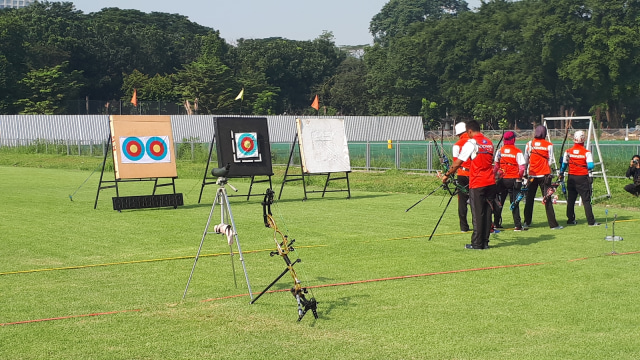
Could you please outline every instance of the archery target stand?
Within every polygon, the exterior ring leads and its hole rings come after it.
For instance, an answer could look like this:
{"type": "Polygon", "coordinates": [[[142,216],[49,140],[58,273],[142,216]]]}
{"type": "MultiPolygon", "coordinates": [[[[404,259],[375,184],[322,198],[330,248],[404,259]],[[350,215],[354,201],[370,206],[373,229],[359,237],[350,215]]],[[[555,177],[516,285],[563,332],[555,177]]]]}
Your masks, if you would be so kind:
{"type": "MultiPolygon", "coordinates": [[[[218,167],[222,168],[229,164],[233,164],[227,178],[251,178],[251,182],[246,196],[248,201],[252,195],[253,184],[269,182],[269,188],[273,187],[271,178],[273,174],[271,154],[267,119],[254,117],[215,117],[214,122],[214,136],[210,144],[208,161],[205,170],[198,201],[200,203],[205,186],[217,183],[217,177],[210,177],[209,165],[213,160],[214,147],[217,151],[217,157],[218,167]],[[256,176],[266,176],[267,178],[257,179],[256,176]]],[[[227,195],[230,197],[246,195],[227,195]]]]}
{"type": "Polygon", "coordinates": [[[296,130],[285,172],[278,197],[279,201],[286,183],[298,181],[302,181],[304,194],[303,200],[306,200],[309,193],[322,193],[322,198],[328,192],[347,192],[347,200],[351,197],[350,191],[349,174],[351,170],[348,145],[344,125],[344,119],[326,119],[296,119],[296,130]],[[309,176],[326,176],[323,190],[307,190],[306,181],[309,176]],[[328,185],[331,180],[346,180],[346,189],[327,190],[328,185]],[[296,147],[300,163],[301,174],[297,175],[289,173],[290,167],[294,166],[294,155],[296,147]],[[332,175],[344,173],[344,176],[332,177],[332,175]]]}
{"type": "MultiPolygon", "coordinates": [[[[579,116],[575,117],[547,117],[543,118],[543,126],[547,127],[547,140],[551,143],[550,132],[547,126],[547,122],[562,121],[568,122],[572,124],[573,120],[584,121],[588,121],[588,128],[584,129],[578,129],[574,128],[574,130],[584,130],[588,136],[585,144],[586,149],[590,150],[592,154],[597,155],[597,161],[595,156],[594,157],[594,169],[590,174],[593,180],[598,175],[603,178],[606,190],[606,194],[601,195],[597,197],[591,196],[592,200],[602,198],[611,198],[611,192],[608,181],[604,163],[597,136],[592,116],[579,116]],[[595,151],[593,151],[591,144],[592,140],[595,147],[595,151]]],[[[551,164],[559,171],[556,160],[556,157],[554,156],[551,164]]],[[[582,199],[581,197],[577,205],[582,206],[582,199]]],[[[567,202],[558,200],[558,202],[567,202]]],[[[561,158],[564,154],[560,154],[561,158]]]]}
{"type": "Polygon", "coordinates": [[[183,194],[176,193],[175,182],[177,174],[170,116],[119,116],[111,115],[109,119],[109,132],[94,207],[96,209],[101,190],[115,188],[116,196],[112,198],[113,209],[117,210],[166,207],[177,207],[183,205],[183,194]],[[152,195],[132,196],[120,196],[119,184],[127,182],[154,182],[152,195]],[[114,173],[114,180],[105,180],[105,170],[108,153],[112,154],[114,173]],[[157,188],[172,186],[172,193],[166,194],[156,194],[157,188]],[[167,179],[171,182],[159,183],[159,179],[167,179]]]}
{"type": "Polygon", "coordinates": [[[233,242],[235,242],[240,261],[242,265],[246,281],[249,294],[253,301],[253,295],[243,255],[238,237],[237,231],[226,190],[225,185],[229,185],[234,191],[237,191],[228,181],[226,177],[218,177],[217,183],[219,186],[213,203],[210,212],[202,237],[194,262],[182,299],[185,298],[197,264],[205,239],[208,234],[224,234],[220,230],[224,229],[228,239],[234,282],[237,288],[236,274],[235,270],[234,259],[233,242]],[[213,233],[209,230],[216,206],[220,206],[220,226],[215,226],[213,233]]]}

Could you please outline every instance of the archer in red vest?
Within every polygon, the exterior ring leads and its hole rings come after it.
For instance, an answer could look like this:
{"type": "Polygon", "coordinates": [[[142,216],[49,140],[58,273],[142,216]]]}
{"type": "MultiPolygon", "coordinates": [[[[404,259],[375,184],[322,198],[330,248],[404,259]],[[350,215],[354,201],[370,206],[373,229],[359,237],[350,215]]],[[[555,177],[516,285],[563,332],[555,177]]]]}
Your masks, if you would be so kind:
{"type": "MultiPolygon", "coordinates": [[[[457,195],[458,199],[458,214],[460,225],[460,229],[463,233],[470,230],[467,218],[469,194],[459,190],[457,195]]],[[[453,161],[456,161],[464,144],[469,140],[466,130],[466,126],[464,122],[458,122],[455,127],[455,135],[459,136],[459,140],[453,145],[452,152],[453,161]]],[[[469,185],[469,174],[470,160],[463,162],[461,166],[457,171],[457,177],[458,185],[468,189],[469,185]]]]}
{"type": "Polygon", "coordinates": [[[470,160],[469,177],[469,195],[472,215],[473,231],[470,244],[465,245],[465,249],[488,249],[489,238],[491,233],[492,203],[495,197],[496,189],[493,167],[494,148],[492,142],[480,132],[480,126],[477,121],[473,120],[466,123],[466,132],[470,139],[463,145],[459,155],[442,179],[442,183],[447,183],[451,175],[460,168],[465,161],[470,160]]]}
{"type": "MultiPolygon", "coordinates": [[[[543,198],[545,197],[552,182],[552,178],[550,164],[554,162],[553,144],[545,139],[547,134],[547,128],[540,125],[535,128],[534,139],[528,142],[526,145],[524,156],[528,166],[528,188],[524,213],[525,222],[522,227],[527,228],[531,225],[536,192],[540,186],[543,198]]],[[[559,225],[556,219],[552,201],[546,201],[544,204],[547,219],[549,227],[555,230],[564,228],[559,225]]]]}
{"type": "MultiPolygon", "coordinates": [[[[504,146],[496,152],[495,158],[494,171],[496,173],[497,195],[499,202],[504,205],[508,193],[510,203],[514,203],[517,194],[520,190],[522,185],[522,179],[525,169],[525,161],[523,153],[520,149],[515,146],[516,134],[512,131],[508,131],[504,133],[504,146]]],[[[515,206],[512,213],[515,227],[514,231],[521,231],[522,227],[519,206],[515,206]]],[[[494,206],[494,223],[496,227],[502,227],[502,211],[503,207],[494,206]]]]}
{"type": "Polygon", "coordinates": [[[567,220],[567,224],[572,225],[578,224],[575,218],[575,202],[579,194],[581,198],[589,226],[598,226],[601,224],[596,222],[593,213],[591,204],[592,190],[591,186],[592,180],[590,173],[594,166],[592,154],[584,145],[585,135],[583,131],[579,130],[574,133],[574,146],[566,150],[562,156],[562,165],[560,170],[559,179],[564,178],[564,172],[568,169],[569,177],[567,183],[567,208],[566,212],[567,220]]]}

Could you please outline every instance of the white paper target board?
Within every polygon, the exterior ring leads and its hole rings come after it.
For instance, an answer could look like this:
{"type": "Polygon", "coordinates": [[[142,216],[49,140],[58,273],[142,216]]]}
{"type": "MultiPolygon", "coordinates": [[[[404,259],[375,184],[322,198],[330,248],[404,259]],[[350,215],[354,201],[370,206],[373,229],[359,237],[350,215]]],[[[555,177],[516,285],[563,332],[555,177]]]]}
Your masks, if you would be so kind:
{"type": "Polygon", "coordinates": [[[296,119],[296,124],[303,172],[311,174],[321,173],[344,172],[351,172],[349,152],[343,119],[296,119]]]}

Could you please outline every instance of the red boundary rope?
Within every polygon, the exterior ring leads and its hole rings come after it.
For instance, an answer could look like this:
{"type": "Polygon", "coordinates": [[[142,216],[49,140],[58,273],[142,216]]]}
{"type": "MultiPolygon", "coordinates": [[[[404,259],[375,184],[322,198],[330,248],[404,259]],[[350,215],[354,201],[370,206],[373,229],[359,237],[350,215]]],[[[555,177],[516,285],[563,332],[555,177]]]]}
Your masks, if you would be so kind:
{"type": "Polygon", "coordinates": [[[139,312],[143,310],[137,309],[135,310],[130,310],[118,311],[106,312],[87,314],[58,317],[41,319],[38,319],[22,321],[6,323],[0,323],[0,326],[14,325],[32,323],[50,321],[60,320],[73,318],[86,317],[90,317],[108,315],[121,313],[132,312],[139,312]]]}
{"type": "MultiPolygon", "coordinates": [[[[478,268],[454,270],[421,274],[407,275],[375,279],[370,279],[346,282],[311,286],[306,287],[309,289],[350,285],[366,283],[385,281],[404,279],[449,274],[476,271],[492,270],[497,269],[545,265],[545,263],[533,263],[529,264],[506,265],[478,268]]],[[[202,302],[208,302],[239,297],[245,297],[251,295],[248,293],[244,294],[240,294],[217,298],[203,300],[202,302]]],[[[272,290],[266,292],[268,293],[287,292],[291,290],[287,289],[281,289],[279,290],[272,290]]]]}
{"type": "MultiPolygon", "coordinates": [[[[430,276],[451,274],[475,271],[480,271],[510,268],[537,266],[548,264],[549,263],[531,263],[529,264],[524,264],[506,265],[477,268],[453,270],[420,274],[406,275],[374,279],[370,279],[322,285],[309,286],[306,288],[320,288],[351,285],[375,282],[396,280],[423,277],[430,276]]],[[[131,312],[138,312],[142,311],[140,308],[133,310],[129,310],[106,312],[66,316],[50,318],[21,321],[6,323],[0,323],[0,326],[4,326],[24,324],[84,317],[89,317],[100,316],[131,312]]],[[[251,295],[247,293],[203,300],[201,302],[209,302],[241,297],[246,297],[251,295]]],[[[629,252],[616,254],[610,254],[610,256],[614,256],[640,254],[640,251],[629,252]]],[[[286,292],[290,289],[269,290],[267,293],[273,293],[286,292]]],[[[589,257],[570,260],[567,261],[571,262],[585,260],[589,259],[589,257]]]]}

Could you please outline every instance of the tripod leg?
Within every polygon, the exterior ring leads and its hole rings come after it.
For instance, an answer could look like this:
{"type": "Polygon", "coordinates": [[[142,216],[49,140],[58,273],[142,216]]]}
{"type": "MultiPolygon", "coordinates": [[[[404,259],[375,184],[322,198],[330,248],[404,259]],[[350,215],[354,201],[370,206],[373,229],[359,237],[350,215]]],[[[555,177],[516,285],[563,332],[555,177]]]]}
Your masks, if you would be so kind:
{"type": "Polygon", "coordinates": [[[218,196],[217,194],[211,209],[207,223],[197,252],[191,272],[182,298],[184,300],[185,297],[191,281],[198,260],[202,249],[205,238],[208,232],[208,229],[210,225],[212,216],[215,208],[218,196]]]}
{"type": "MultiPolygon", "coordinates": [[[[223,207],[226,206],[226,211],[229,217],[234,233],[235,240],[238,251],[240,261],[242,265],[250,297],[253,299],[253,294],[251,288],[246,266],[240,244],[237,234],[237,230],[234,219],[231,209],[228,197],[224,188],[221,188],[220,193],[221,191],[221,204],[223,204],[223,207]]],[[[235,270],[234,272],[234,282],[235,280],[235,270]]]]}
{"type": "MultiPolygon", "coordinates": [[[[220,204],[221,208],[220,221],[221,224],[227,224],[227,219],[232,218],[232,216],[230,213],[230,206],[227,201],[226,190],[220,189],[219,193],[220,197],[216,196],[216,201],[220,204]]],[[[235,270],[235,266],[234,262],[233,255],[232,243],[229,244],[230,250],[230,256],[232,268],[234,284],[237,289],[237,278],[235,270]]],[[[232,222],[232,231],[236,241],[237,241],[237,232],[234,224],[232,222]]]]}
{"type": "Polygon", "coordinates": [[[431,234],[429,238],[429,242],[431,240],[442,219],[448,208],[453,198],[453,197],[457,194],[455,193],[451,195],[438,221],[431,234]]]}
{"type": "Polygon", "coordinates": [[[237,283],[235,267],[234,263],[233,252],[232,246],[230,244],[230,256],[232,268],[233,273],[234,283],[236,289],[238,288],[237,283]]]}

